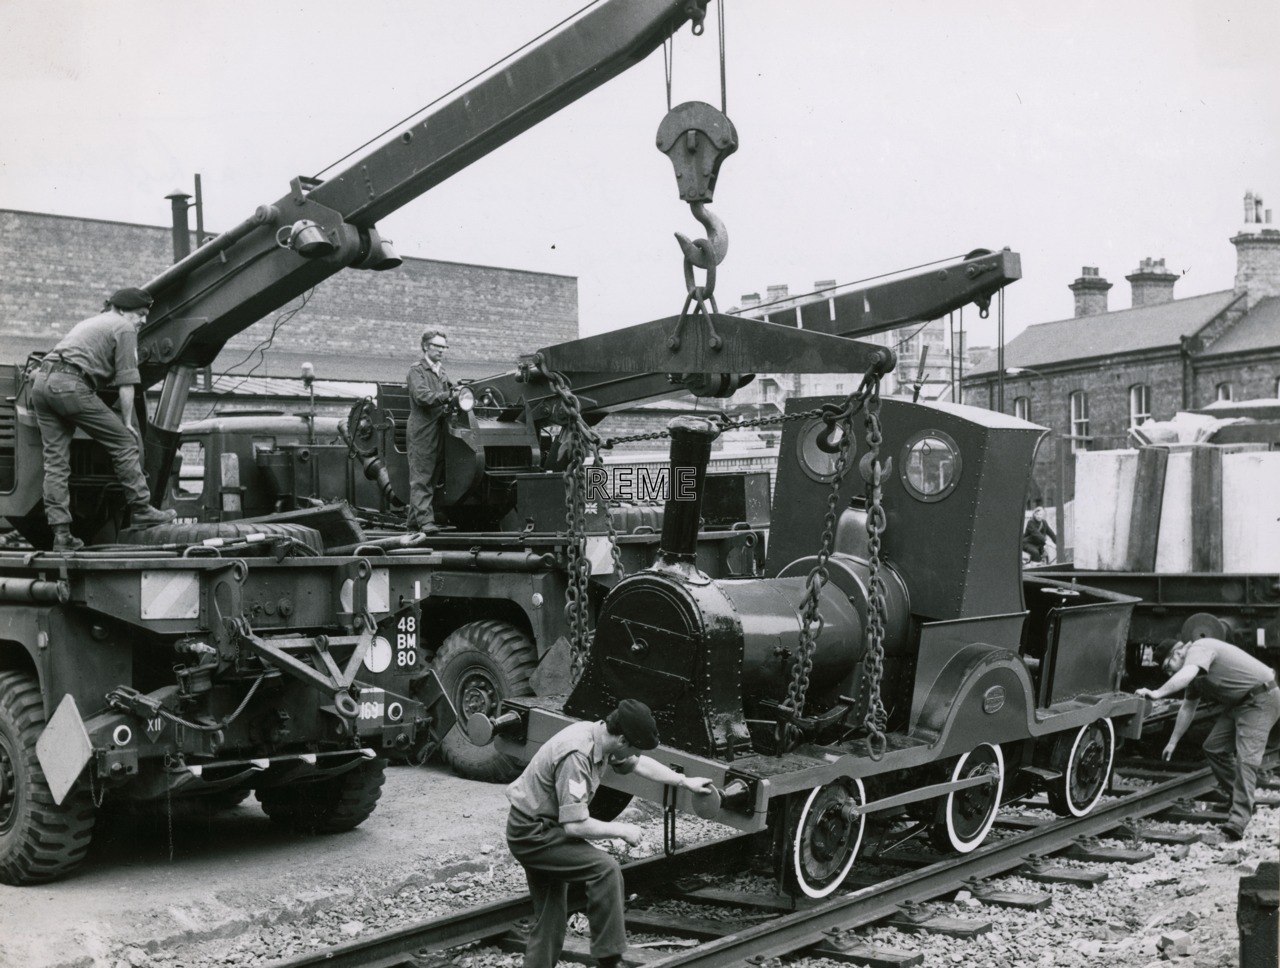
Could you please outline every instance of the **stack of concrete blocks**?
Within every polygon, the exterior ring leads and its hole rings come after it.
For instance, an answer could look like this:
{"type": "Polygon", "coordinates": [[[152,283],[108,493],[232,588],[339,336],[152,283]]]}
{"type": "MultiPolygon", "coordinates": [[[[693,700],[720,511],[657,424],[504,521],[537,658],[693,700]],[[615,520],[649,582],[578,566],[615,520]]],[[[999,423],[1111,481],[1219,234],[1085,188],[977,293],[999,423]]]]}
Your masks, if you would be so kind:
{"type": "Polygon", "coordinates": [[[1134,450],[1083,452],[1076,454],[1076,489],[1073,526],[1074,564],[1078,569],[1173,574],[1210,573],[1247,574],[1280,572],[1280,451],[1269,451],[1265,444],[1210,444],[1196,443],[1144,447],[1134,450]]]}

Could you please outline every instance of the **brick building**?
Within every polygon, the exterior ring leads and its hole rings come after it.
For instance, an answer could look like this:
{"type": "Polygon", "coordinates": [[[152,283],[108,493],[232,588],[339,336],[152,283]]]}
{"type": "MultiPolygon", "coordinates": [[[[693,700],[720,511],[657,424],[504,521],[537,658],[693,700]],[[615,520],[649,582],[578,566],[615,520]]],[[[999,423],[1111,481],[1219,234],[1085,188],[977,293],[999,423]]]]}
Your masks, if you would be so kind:
{"type": "MultiPolygon", "coordinates": [[[[214,364],[213,372],[279,378],[299,378],[303,361],[312,363],[319,379],[341,381],[403,381],[409,365],[420,356],[419,339],[425,325],[442,324],[450,333],[449,373],[455,378],[481,377],[512,369],[520,353],[578,337],[577,279],[567,276],[405,257],[402,266],[389,272],[342,271],[232,338],[214,364]]],[[[161,273],[173,260],[171,228],[0,209],[0,362],[23,362],[30,352],[48,350],[74,323],[98,311],[106,294],[124,285],[139,285],[161,273]]]]}
{"type": "Polygon", "coordinates": [[[1245,196],[1245,222],[1230,240],[1237,250],[1237,270],[1233,288],[1182,299],[1174,298],[1178,275],[1167,270],[1164,259],[1145,259],[1125,278],[1131,284],[1131,309],[1108,311],[1109,280],[1088,265],[1069,287],[1075,298],[1075,315],[1068,319],[1032,325],[1006,344],[1004,374],[1000,375],[994,354],[974,366],[964,379],[964,402],[1000,410],[1048,427],[1053,434],[1040,449],[1036,476],[1040,491],[1028,499],[1053,504],[1057,493],[1071,490],[1060,468],[1072,451],[1122,448],[1130,443],[1129,431],[1148,420],[1168,420],[1178,412],[1200,408],[1218,401],[1280,397],[1280,230],[1271,227],[1271,213],[1262,209],[1261,197],[1245,196]]]}

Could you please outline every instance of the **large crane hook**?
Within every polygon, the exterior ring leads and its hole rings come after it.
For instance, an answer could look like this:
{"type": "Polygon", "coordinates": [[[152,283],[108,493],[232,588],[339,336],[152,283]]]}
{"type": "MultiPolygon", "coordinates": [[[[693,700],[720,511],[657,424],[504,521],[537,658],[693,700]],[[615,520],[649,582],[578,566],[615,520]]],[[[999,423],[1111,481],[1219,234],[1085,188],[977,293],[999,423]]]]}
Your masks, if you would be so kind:
{"type": "Polygon", "coordinates": [[[675,236],[684,257],[684,274],[688,296],[675,330],[668,339],[668,347],[679,348],[681,329],[693,306],[707,328],[709,346],[718,350],[723,342],[715,332],[707,306],[709,301],[712,313],[717,312],[714,297],[716,268],[726,257],[729,239],[724,223],[706,207],[712,197],[721,162],[738,148],[738,141],[735,127],[723,112],[704,102],[685,102],[670,110],[660,123],[656,140],[658,149],[669,157],[673,164],[681,199],[689,203],[694,217],[706,230],[706,237],[693,240],[678,232],[675,236]],[[707,271],[705,285],[697,286],[694,275],[694,267],[707,271]]]}
{"type": "Polygon", "coordinates": [[[690,203],[692,213],[707,231],[706,240],[693,241],[678,232],[676,237],[687,263],[708,270],[723,261],[728,249],[728,235],[723,222],[705,207],[712,200],[720,166],[724,159],[738,149],[737,131],[727,116],[710,104],[694,101],[681,104],[670,110],[660,123],[656,140],[657,148],[672,160],[681,199],[690,203]]]}

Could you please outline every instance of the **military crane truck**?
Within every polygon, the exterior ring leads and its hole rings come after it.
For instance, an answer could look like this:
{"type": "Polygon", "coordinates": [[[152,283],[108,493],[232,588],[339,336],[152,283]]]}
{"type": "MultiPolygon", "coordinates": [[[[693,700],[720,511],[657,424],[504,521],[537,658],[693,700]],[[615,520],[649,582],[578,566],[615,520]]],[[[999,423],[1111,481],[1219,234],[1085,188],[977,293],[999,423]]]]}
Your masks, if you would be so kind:
{"type": "MultiPolygon", "coordinates": [[[[574,658],[607,590],[621,577],[652,564],[664,525],[661,501],[621,500],[608,487],[588,496],[577,534],[566,518],[571,490],[561,446],[566,403],[543,373],[549,368],[565,376],[587,425],[598,426],[608,413],[683,389],[705,396],[727,396],[759,372],[797,372],[786,345],[775,342],[790,326],[827,336],[865,335],[930,320],[971,302],[986,306],[994,292],[1021,275],[1016,254],[976,250],[961,261],[801,307],[751,333],[732,354],[740,372],[659,371],[636,331],[624,330],[551,346],[521,358],[512,371],[469,382],[464,405],[452,409],[444,442],[442,482],[434,505],[455,527],[411,548],[403,518],[409,480],[403,429],[409,404],[404,385],[378,384],[376,397],[355,404],[346,420],[306,414],[219,415],[184,426],[183,445],[200,454],[200,475],[174,475],[167,505],[192,522],[230,521],[271,512],[287,517],[342,502],[354,510],[369,544],[384,550],[392,600],[411,602],[405,615],[390,617],[417,630],[413,649],[396,651],[396,664],[411,669],[427,700],[435,692],[437,674],[460,719],[439,744],[432,733],[393,750],[392,757],[422,762],[438,751],[458,775],[497,783],[513,779],[519,764],[493,746],[472,744],[463,725],[469,715],[496,716],[502,699],[568,692],[574,658]],[[576,630],[571,598],[570,545],[584,537],[591,573],[576,630]],[[581,368],[591,359],[613,361],[613,373],[581,368]]],[[[755,577],[763,572],[771,497],[766,473],[708,474],[697,546],[698,567],[712,578],[755,577]]],[[[727,366],[722,353],[701,367],[727,366]]],[[[385,628],[389,640],[398,641],[399,628],[385,628]]]]}
{"type": "MultiPolygon", "coordinates": [[[[411,746],[451,728],[455,714],[431,675],[416,678],[417,601],[445,590],[447,579],[393,585],[382,547],[365,547],[359,523],[341,506],[311,516],[132,529],[105,450],[85,438],[72,442],[72,531],[90,545],[81,552],[54,555],[42,504],[42,452],[29,395],[39,356],[0,369],[0,511],[35,550],[0,551],[0,882],[19,885],[53,880],[77,867],[89,848],[98,807],[106,800],[170,802],[175,797],[233,796],[252,789],[273,821],[323,833],[353,828],[371,814],[379,798],[387,748],[411,746]]],[[[294,178],[287,193],[178,261],[144,285],[155,301],[138,337],[143,389],[164,382],[156,412],[148,419],[142,393],[135,397],[152,495],[161,495],[172,468],[184,406],[197,369],[211,364],[229,338],[346,267],[383,270],[400,262],[376,228],[379,219],[647,56],[686,22],[700,28],[707,0],[613,0],[596,6],[417,120],[328,180],[294,178]]],[[[468,573],[500,566],[536,584],[542,554],[490,551],[481,544],[473,551],[440,550],[426,561],[468,573]]]]}

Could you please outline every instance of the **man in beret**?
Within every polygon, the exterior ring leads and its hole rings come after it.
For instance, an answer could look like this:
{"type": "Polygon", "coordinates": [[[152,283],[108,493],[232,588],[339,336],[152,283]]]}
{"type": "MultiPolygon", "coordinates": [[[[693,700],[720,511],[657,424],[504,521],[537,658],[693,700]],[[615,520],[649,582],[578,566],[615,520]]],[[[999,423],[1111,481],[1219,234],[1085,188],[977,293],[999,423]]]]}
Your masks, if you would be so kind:
{"type": "Polygon", "coordinates": [[[146,319],[153,297],[139,288],[123,288],[110,295],[100,313],[75,325],[45,358],[34,379],[31,397],[41,435],[44,461],[43,495],[46,515],[54,534],[54,551],[76,551],[84,542],[72,535],[69,486],[71,441],[78,427],[107,450],[131,508],[130,525],[145,528],[174,520],[175,511],[162,511],[151,506],[151,496],[142,471],[140,433],[134,421],[135,384],[140,382],[137,353],[137,331],[146,319]],[[118,390],[118,415],[97,396],[97,390],[110,387],[118,390]]]}
{"type": "Polygon", "coordinates": [[[1241,649],[1224,641],[1207,637],[1188,642],[1165,638],[1155,648],[1152,656],[1170,678],[1155,690],[1139,688],[1136,695],[1157,700],[1187,689],[1162,756],[1168,761],[1192,722],[1202,696],[1215,700],[1222,709],[1203,746],[1206,758],[1219,785],[1214,798],[1230,805],[1228,821],[1219,828],[1224,838],[1239,841],[1253,813],[1257,775],[1266,750],[1269,734],[1280,718],[1280,692],[1274,670],[1241,649]]]}
{"type": "Polygon", "coordinates": [[[506,834],[511,853],[524,867],[533,904],[533,922],[526,945],[524,968],[554,968],[561,956],[567,924],[567,890],[570,883],[583,883],[587,896],[587,914],[591,935],[591,953],[600,968],[617,968],[626,949],[623,880],[617,860],[586,841],[619,838],[634,846],[642,839],[636,824],[592,818],[588,808],[606,770],[634,774],[659,783],[683,787],[697,794],[709,794],[713,789],[710,779],[686,777],[640,752],[658,746],[658,728],[648,705],[626,698],[601,722],[576,722],[550,738],[535,754],[520,777],[506,788],[511,805],[506,834]]]}

